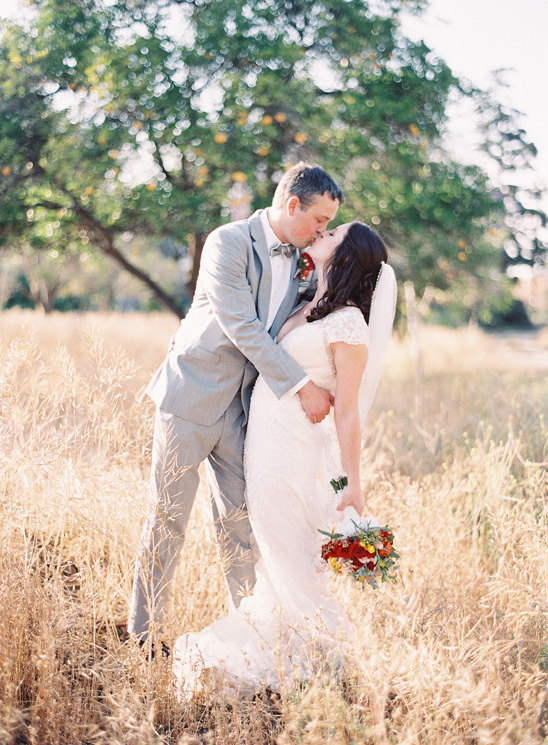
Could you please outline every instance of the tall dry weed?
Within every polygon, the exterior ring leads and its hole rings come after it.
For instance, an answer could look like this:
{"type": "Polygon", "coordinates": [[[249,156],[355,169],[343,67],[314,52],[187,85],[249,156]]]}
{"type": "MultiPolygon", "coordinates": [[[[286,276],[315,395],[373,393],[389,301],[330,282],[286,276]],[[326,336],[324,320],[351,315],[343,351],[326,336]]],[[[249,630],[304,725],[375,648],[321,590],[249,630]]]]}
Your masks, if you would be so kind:
{"type": "MultiPolygon", "coordinates": [[[[538,719],[545,691],[548,662],[548,557],[546,369],[532,360],[515,339],[488,336],[476,330],[425,329],[423,375],[416,409],[412,355],[408,342],[394,340],[363,455],[363,479],[368,511],[394,527],[401,560],[400,583],[372,592],[341,584],[338,589],[356,625],[359,639],[343,684],[324,674],[275,696],[264,694],[250,701],[221,700],[213,694],[182,705],[173,694],[168,665],[161,660],[147,661],[124,633],[135,553],[145,512],[153,412],[142,391],[176,324],[167,316],[42,316],[12,313],[2,318],[0,432],[0,743],[70,744],[81,743],[231,743],[280,743],[460,744],[542,743],[544,734],[538,719]]],[[[226,596],[212,530],[206,489],[201,488],[178,572],[167,627],[168,636],[200,627],[226,612],[226,596]]]]}

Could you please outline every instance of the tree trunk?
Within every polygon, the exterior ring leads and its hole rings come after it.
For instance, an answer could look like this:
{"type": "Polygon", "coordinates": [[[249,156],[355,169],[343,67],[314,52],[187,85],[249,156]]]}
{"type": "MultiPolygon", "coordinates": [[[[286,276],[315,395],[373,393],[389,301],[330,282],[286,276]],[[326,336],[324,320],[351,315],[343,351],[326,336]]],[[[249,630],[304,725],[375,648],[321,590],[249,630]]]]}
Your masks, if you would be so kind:
{"type": "Polygon", "coordinates": [[[182,306],[175,298],[160,287],[150,276],[127,260],[123,254],[113,245],[112,236],[109,241],[99,241],[98,244],[100,248],[104,253],[112,258],[129,273],[138,279],[150,289],[158,299],[163,304],[180,318],[184,315],[184,310],[182,306]]]}
{"type": "Polygon", "coordinates": [[[189,247],[189,251],[192,258],[192,267],[191,276],[187,288],[190,297],[193,297],[196,288],[196,284],[199,270],[202,252],[206,236],[202,233],[195,233],[193,241],[189,247]]]}

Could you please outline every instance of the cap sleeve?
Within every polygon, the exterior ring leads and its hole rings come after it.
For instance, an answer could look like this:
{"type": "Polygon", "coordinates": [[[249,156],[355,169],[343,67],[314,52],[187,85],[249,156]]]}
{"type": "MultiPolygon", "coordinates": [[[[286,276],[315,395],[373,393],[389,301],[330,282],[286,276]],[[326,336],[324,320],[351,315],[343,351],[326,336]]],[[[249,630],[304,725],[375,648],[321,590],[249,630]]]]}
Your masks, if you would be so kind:
{"type": "Polygon", "coordinates": [[[345,307],[331,313],[323,319],[324,327],[324,339],[327,344],[331,344],[337,342],[343,342],[354,345],[362,344],[368,347],[369,341],[369,329],[361,311],[355,307],[345,307]]]}

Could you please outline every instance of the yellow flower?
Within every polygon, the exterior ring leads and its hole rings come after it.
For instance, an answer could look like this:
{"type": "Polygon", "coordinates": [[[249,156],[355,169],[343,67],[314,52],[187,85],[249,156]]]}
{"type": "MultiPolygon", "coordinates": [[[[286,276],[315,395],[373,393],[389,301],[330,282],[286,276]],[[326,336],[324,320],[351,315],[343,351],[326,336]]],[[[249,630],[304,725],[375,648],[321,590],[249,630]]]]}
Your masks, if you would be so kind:
{"type": "Polygon", "coordinates": [[[419,127],[415,124],[410,124],[408,128],[410,132],[413,136],[419,136],[420,132],[420,131],[419,127]]]}
{"type": "Polygon", "coordinates": [[[286,116],[283,112],[277,112],[274,117],[275,121],[279,123],[281,123],[285,122],[287,117],[286,116]]]}
{"type": "Polygon", "coordinates": [[[241,183],[245,183],[248,179],[247,175],[243,172],[241,171],[237,171],[232,174],[232,177],[233,181],[241,183]]]}
{"type": "Polygon", "coordinates": [[[156,186],[155,183],[154,183],[151,182],[146,184],[146,188],[148,191],[152,191],[155,190],[156,186]]]}
{"type": "Polygon", "coordinates": [[[214,137],[215,142],[219,144],[223,144],[226,143],[227,139],[227,135],[225,133],[221,132],[217,133],[214,137]]]}
{"type": "Polygon", "coordinates": [[[298,133],[294,135],[294,141],[298,144],[304,144],[307,140],[308,139],[306,134],[301,132],[298,133]]]}
{"type": "Polygon", "coordinates": [[[273,123],[273,119],[272,116],[268,115],[264,115],[262,119],[262,124],[266,126],[268,126],[272,124],[273,123]]]}
{"type": "Polygon", "coordinates": [[[5,176],[9,176],[11,173],[11,168],[8,166],[4,166],[2,169],[2,175],[5,176]]]}

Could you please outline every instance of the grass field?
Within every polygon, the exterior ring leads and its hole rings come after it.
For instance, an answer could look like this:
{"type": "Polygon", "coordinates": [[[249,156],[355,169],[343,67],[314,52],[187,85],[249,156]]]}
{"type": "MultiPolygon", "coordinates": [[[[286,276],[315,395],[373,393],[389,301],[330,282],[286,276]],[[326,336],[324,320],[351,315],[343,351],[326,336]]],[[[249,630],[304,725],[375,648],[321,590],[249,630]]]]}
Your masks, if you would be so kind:
{"type": "MultiPolygon", "coordinates": [[[[394,338],[363,454],[363,482],[368,511],[394,527],[401,560],[400,583],[363,592],[351,587],[339,588],[359,631],[359,644],[349,664],[346,687],[321,676],[273,700],[263,695],[252,701],[222,701],[214,696],[180,705],[170,684],[169,665],[158,659],[148,664],[124,633],[134,559],[145,510],[153,411],[142,391],[178,323],[167,315],[42,315],[12,311],[1,314],[0,591],[0,743],[47,745],[169,743],[175,745],[329,743],[464,745],[547,743],[548,711],[541,715],[548,670],[548,466],[547,395],[548,341],[545,332],[495,337],[473,329],[423,328],[421,380],[417,384],[410,340],[394,338]]],[[[226,594],[212,533],[205,489],[201,487],[176,582],[168,622],[168,636],[200,627],[226,612],[226,594]]]]}

